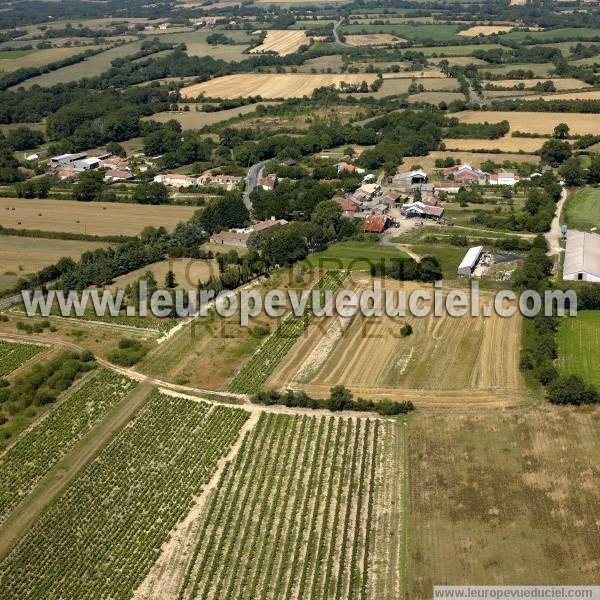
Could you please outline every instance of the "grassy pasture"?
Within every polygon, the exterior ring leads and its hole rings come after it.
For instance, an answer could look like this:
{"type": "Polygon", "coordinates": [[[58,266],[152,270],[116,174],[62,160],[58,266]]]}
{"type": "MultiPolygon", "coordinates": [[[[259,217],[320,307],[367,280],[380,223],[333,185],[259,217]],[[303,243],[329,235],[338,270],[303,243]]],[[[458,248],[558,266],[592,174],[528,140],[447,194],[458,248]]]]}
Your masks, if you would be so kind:
{"type": "Polygon", "coordinates": [[[417,50],[428,57],[435,56],[439,57],[450,56],[468,56],[477,50],[489,50],[501,48],[503,47],[499,44],[493,43],[487,44],[468,44],[462,45],[421,47],[417,50]]]}
{"type": "MultiPolygon", "coordinates": [[[[170,230],[180,221],[189,219],[197,209],[195,207],[170,205],[156,206],[99,202],[82,202],[62,200],[29,200],[0,198],[0,213],[4,227],[19,229],[36,229],[55,232],[84,233],[94,235],[136,235],[146,226],[163,226],[170,230]]],[[[40,245],[49,244],[52,240],[38,240],[40,245]]],[[[0,236],[0,243],[5,237],[0,236]]]]}
{"type": "Polygon", "coordinates": [[[533,72],[534,77],[548,77],[554,69],[554,65],[551,63],[511,63],[495,66],[489,65],[481,66],[479,71],[484,73],[488,71],[494,74],[505,74],[517,70],[524,70],[533,72]]]}
{"type": "Polygon", "coordinates": [[[436,584],[508,585],[521,584],[527,585],[590,584],[595,583],[600,565],[600,543],[597,533],[597,513],[589,508],[600,505],[600,489],[594,483],[600,476],[600,440],[597,434],[600,423],[600,411],[547,407],[535,411],[472,413],[460,415],[415,413],[410,423],[410,548],[411,598],[422,600],[432,597],[432,586],[436,584]]]}
{"type": "Polygon", "coordinates": [[[489,111],[465,111],[454,114],[461,122],[470,123],[481,123],[486,122],[495,123],[505,120],[509,121],[511,131],[517,131],[540,134],[552,134],[555,126],[562,122],[566,123],[570,126],[571,133],[583,135],[588,133],[600,136],[600,114],[569,113],[533,112],[489,111]]]}
{"type": "Polygon", "coordinates": [[[52,48],[41,50],[33,50],[27,51],[21,50],[0,52],[0,72],[10,72],[22,68],[32,68],[39,67],[68,58],[74,55],[79,54],[89,49],[94,50],[101,46],[87,46],[85,47],[68,47],[52,48]]]}
{"type": "Polygon", "coordinates": [[[395,248],[380,245],[376,242],[340,242],[332,245],[324,251],[312,254],[303,262],[313,267],[338,270],[339,269],[370,270],[371,265],[384,263],[388,264],[395,259],[406,258],[406,254],[395,248]]]}
{"type": "Polygon", "coordinates": [[[600,311],[590,311],[580,311],[577,316],[562,319],[558,334],[559,368],[562,373],[578,375],[587,382],[600,388],[600,371],[597,367],[600,363],[600,311]]]}
{"type": "Polygon", "coordinates": [[[509,40],[515,42],[525,42],[528,38],[536,42],[543,41],[571,41],[575,42],[579,41],[588,40],[600,39],[600,29],[589,28],[562,28],[560,29],[551,29],[543,31],[535,31],[531,32],[523,31],[519,31],[513,32],[503,35],[503,40],[509,40]]]}
{"type": "Polygon", "coordinates": [[[187,47],[187,53],[192,56],[211,56],[217,59],[222,59],[228,61],[241,61],[250,57],[243,53],[248,47],[252,39],[250,32],[242,31],[228,31],[221,31],[228,37],[233,39],[240,44],[230,45],[211,45],[206,40],[207,36],[215,32],[207,31],[198,31],[181,33],[165,34],[160,37],[162,42],[185,43],[187,47]]]}
{"type": "Polygon", "coordinates": [[[437,40],[440,41],[461,40],[457,34],[458,28],[456,25],[437,24],[399,24],[381,25],[348,25],[341,28],[343,34],[382,33],[388,33],[404,39],[415,41],[437,40]]]}
{"type": "Polygon", "coordinates": [[[80,241],[17,237],[1,235],[0,240],[0,268],[3,276],[7,276],[9,286],[12,278],[6,274],[15,274],[19,276],[37,271],[44,267],[54,263],[61,258],[67,256],[77,260],[84,252],[107,246],[101,243],[80,241]]]}
{"type": "Polygon", "coordinates": [[[34,85],[38,85],[42,87],[49,87],[56,84],[76,81],[85,77],[91,77],[99,75],[109,69],[113,60],[117,58],[122,58],[139,51],[142,43],[140,40],[135,42],[115,47],[93,56],[79,63],[67,66],[57,70],[30,79],[19,85],[28,88],[34,85]]]}
{"type": "Polygon", "coordinates": [[[600,227],[600,189],[591,187],[587,187],[570,193],[563,212],[563,217],[564,221],[570,228],[588,230],[594,227],[600,227]]]}
{"type": "Polygon", "coordinates": [[[464,94],[458,92],[436,91],[426,91],[410,96],[408,100],[415,102],[425,102],[433,104],[438,104],[441,102],[449,103],[458,100],[464,100],[464,94]]]}

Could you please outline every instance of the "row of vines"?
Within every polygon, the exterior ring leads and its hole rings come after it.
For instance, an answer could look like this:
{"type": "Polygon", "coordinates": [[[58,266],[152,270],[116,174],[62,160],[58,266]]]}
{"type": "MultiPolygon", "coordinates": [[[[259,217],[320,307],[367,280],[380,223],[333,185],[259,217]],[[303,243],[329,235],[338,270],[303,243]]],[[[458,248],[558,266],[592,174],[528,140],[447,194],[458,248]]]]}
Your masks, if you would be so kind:
{"type": "Polygon", "coordinates": [[[0,341],[0,377],[4,377],[24,364],[39,353],[48,349],[41,345],[0,341]]]}
{"type": "Polygon", "coordinates": [[[108,411],[125,397],[136,384],[127,378],[106,370],[100,370],[74,392],[68,396],[34,427],[21,435],[15,444],[0,457],[0,524],[4,522],[10,512],[23,496],[31,492],[40,479],[63,457],[67,454],[82,437],[106,415],[108,411]]]}
{"type": "MultiPolygon", "coordinates": [[[[312,312],[312,304],[308,302],[302,316],[296,316],[293,312],[289,313],[274,332],[269,336],[265,342],[236,375],[230,384],[228,389],[232,392],[252,394],[259,391],[281,361],[308,327],[314,316],[312,312]]],[[[337,271],[329,271],[324,274],[312,290],[325,291],[335,291],[342,283],[347,275],[343,272],[337,271]]]]}
{"type": "Polygon", "coordinates": [[[154,391],[134,418],[82,472],[61,497],[50,505],[0,565],[0,597],[25,599],[56,598],[129,598],[155,562],[169,533],[191,508],[194,498],[214,473],[218,459],[231,447],[248,415],[247,411],[169,396],[154,391]]]}
{"type": "Polygon", "coordinates": [[[245,599],[268,600],[315,599],[363,600],[369,597],[373,547],[373,523],[376,518],[376,485],[381,429],[398,424],[375,420],[308,416],[304,417],[264,413],[253,431],[246,436],[235,460],[227,466],[210,498],[197,534],[197,544],[190,559],[179,594],[179,600],[245,599]]]}

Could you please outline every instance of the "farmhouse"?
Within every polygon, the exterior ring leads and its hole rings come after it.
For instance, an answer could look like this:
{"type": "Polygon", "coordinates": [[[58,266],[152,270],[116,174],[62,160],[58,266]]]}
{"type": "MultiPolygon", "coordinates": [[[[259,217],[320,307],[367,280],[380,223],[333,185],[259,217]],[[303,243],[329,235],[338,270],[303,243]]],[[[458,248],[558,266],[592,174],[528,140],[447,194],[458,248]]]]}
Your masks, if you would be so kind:
{"type": "Polygon", "coordinates": [[[366,184],[361,185],[358,191],[364,194],[369,199],[374,197],[380,189],[380,186],[377,184],[366,183],[366,184]]]}
{"type": "Polygon", "coordinates": [[[460,184],[469,184],[473,183],[484,184],[488,181],[489,174],[478,169],[476,169],[467,164],[450,167],[444,170],[444,177],[447,179],[451,179],[460,184]]]}
{"type": "Polygon", "coordinates": [[[109,182],[123,181],[127,181],[133,179],[133,175],[130,171],[126,170],[112,169],[108,169],[104,177],[104,181],[109,182]]]}
{"type": "Polygon", "coordinates": [[[472,273],[480,258],[483,251],[483,246],[476,246],[469,249],[458,267],[458,274],[468,276],[472,273]]]}
{"type": "Polygon", "coordinates": [[[563,279],[593,282],[600,282],[600,235],[593,233],[570,230],[567,233],[567,240],[563,271],[563,279]]]}
{"type": "Polygon", "coordinates": [[[267,191],[271,191],[275,188],[277,181],[277,177],[272,174],[265,177],[259,178],[259,184],[263,190],[267,191]]]}
{"type": "Polygon", "coordinates": [[[337,196],[333,198],[333,199],[341,208],[344,213],[358,213],[360,210],[359,205],[350,198],[347,198],[343,196],[337,196]]]}
{"type": "Polygon", "coordinates": [[[513,186],[520,181],[520,177],[511,172],[502,171],[495,174],[490,175],[489,180],[489,185],[502,185],[513,186]]]}
{"type": "Polygon", "coordinates": [[[275,219],[273,216],[271,219],[258,222],[246,228],[234,229],[213,234],[210,239],[211,243],[223,245],[231,245],[241,247],[246,247],[249,238],[252,233],[266,230],[284,225],[289,222],[283,219],[275,219]]]}
{"type": "Polygon", "coordinates": [[[154,182],[161,183],[166,186],[183,187],[188,187],[193,185],[197,185],[197,180],[189,176],[181,174],[159,174],[154,177],[154,182]]]}
{"type": "Polygon", "coordinates": [[[419,201],[415,201],[415,202],[403,204],[401,210],[404,215],[409,218],[417,217],[420,218],[429,218],[438,220],[443,216],[444,208],[440,206],[435,206],[419,201]]]}
{"type": "Polygon", "coordinates": [[[100,161],[100,167],[103,168],[113,170],[130,170],[130,164],[128,160],[125,159],[110,158],[104,159],[100,161]]]}

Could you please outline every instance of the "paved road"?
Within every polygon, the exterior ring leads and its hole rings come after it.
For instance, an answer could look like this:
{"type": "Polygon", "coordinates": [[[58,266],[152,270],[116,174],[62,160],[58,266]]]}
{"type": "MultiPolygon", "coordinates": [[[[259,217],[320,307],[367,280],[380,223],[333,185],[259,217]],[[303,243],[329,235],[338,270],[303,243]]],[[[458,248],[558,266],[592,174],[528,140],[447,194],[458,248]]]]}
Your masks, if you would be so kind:
{"type": "Polygon", "coordinates": [[[253,165],[249,169],[245,180],[246,186],[243,199],[248,210],[252,210],[252,204],[250,198],[250,194],[258,184],[258,182],[262,175],[264,168],[268,161],[262,161],[253,165]]]}

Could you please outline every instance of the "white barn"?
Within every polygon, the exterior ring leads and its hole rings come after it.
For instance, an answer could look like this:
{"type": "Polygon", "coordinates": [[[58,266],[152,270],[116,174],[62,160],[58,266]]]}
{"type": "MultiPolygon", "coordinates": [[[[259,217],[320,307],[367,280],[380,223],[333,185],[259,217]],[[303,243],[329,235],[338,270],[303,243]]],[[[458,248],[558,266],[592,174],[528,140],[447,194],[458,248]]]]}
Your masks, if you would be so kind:
{"type": "Polygon", "coordinates": [[[567,235],[566,248],[563,271],[563,279],[567,280],[596,282],[600,282],[600,235],[593,233],[584,232],[573,230],[568,230],[567,235]]]}
{"type": "Polygon", "coordinates": [[[483,246],[476,246],[469,249],[458,267],[458,274],[467,276],[471,275],[473,270],[477,264],[480,258],[483,251],[483,246]]]}

